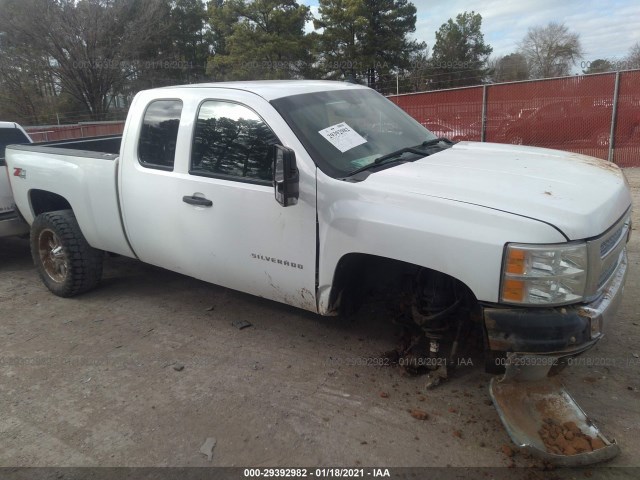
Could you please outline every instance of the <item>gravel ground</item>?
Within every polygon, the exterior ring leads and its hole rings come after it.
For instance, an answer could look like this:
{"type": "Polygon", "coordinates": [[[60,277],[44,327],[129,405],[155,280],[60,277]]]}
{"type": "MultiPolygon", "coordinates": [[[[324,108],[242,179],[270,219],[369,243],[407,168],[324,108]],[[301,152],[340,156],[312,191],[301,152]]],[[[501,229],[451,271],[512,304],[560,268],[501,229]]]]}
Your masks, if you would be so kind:
{"type": "MultiPolygon", "coordinates": [[[[0,239],[0,466],[442,466],[481,467],[528,466],[536,463],[519,453],[509,458],[502,449],[510,442],[488,397],[489,378],[476,358],[473,366],[462,366],[450,380],[433,390],[425,390],[425,377],[406,377],[396,368],[362,364],[362,360],[394,347],[394,329],[380,308],[373,305],[350,320],[320,317],[283,305],[215,286],[122,257],[107,260],[104,283],[99,289],[71,300],[52,296],[39,281],[32,265],[26,239],[0,239]],[[207,437],[217,438],[211,462],[199,450],[207,437]],[[409,414],[411,408],[425,411],[429,419],[419,420],[409,414]],[[248,320],[253,327],[237,330],[231,322],[248,320]]],[[[570,392],[606,435],[617,439],[623,451],[609,466],[640,466],[640,355],[638,302],[640,237],[634,234],[630,246],[630,271],[625,299],[618,317],[607,328],[607,337],[561,375],[570,392]]],[[[640,169],[627,169],[637,206],[640,199],[640,169]]],[[[532,475],[523,469],[511,477],[532,475]]],[[[637,209],[633,225],[640,225],[637,209]]]]}

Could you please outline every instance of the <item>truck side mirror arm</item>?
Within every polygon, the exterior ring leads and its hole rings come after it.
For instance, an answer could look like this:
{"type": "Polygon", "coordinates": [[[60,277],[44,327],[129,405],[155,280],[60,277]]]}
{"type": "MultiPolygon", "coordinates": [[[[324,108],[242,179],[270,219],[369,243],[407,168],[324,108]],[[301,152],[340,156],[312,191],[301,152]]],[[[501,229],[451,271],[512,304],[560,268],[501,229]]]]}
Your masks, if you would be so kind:
{"type": "Polygon", "coordinates": [[[285,207],[296,205],[299,197],[299,172],[296,165],[295,153],[292,149],[279,145],[272,145],[273,169],[273,181],[275,197],[276,201],[285,207]]]}

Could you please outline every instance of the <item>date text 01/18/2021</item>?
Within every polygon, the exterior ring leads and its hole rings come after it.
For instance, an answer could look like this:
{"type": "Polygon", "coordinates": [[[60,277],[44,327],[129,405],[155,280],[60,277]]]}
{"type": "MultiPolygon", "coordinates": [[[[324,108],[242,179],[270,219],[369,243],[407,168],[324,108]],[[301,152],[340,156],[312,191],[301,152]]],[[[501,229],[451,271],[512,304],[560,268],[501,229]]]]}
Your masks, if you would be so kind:
{"type": "Polygon", "coordinates": [[[389,469],[385,468],[317,468],[312,469],[302,468],[248,468],[243,471],[244,478],[270,478],[274,477],[303,478],[307,477],[328,478],[363,478],[370,477],[375,478],[390,477],[389,469]]]}

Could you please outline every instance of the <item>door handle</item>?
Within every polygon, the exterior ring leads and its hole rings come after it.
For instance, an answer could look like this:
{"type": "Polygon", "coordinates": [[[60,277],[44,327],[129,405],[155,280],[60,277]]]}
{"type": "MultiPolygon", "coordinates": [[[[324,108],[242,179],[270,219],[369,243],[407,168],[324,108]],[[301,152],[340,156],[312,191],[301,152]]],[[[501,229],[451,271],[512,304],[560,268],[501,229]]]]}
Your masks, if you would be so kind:
{"type": "Polygon", "coordinates": [[[186,203],[192,205],[208,207],[211,207],[214,203],[210,200],[202,197],[190,196],[183,196],[182,200],[186,203]]]}

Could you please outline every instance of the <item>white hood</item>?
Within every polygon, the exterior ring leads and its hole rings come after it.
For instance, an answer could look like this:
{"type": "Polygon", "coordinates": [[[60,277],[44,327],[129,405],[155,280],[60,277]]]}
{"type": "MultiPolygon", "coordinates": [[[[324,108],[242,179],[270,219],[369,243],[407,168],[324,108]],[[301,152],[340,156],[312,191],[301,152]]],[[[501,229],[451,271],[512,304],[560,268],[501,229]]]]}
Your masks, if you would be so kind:
{"type": "Polygon", "coordinates": [[[448,149],[428,157],[384,170],[369,176],[366,181],[370,186],[387,192],[396,191],[443,198],[482,206],[536,219],[557,227],[571,240],[593,237],[602,233],[624,214],[631,204],[631,195],[622,171],[611,163],[580,154],[533,147],[471,142],[461,142],[448,149]]]}

